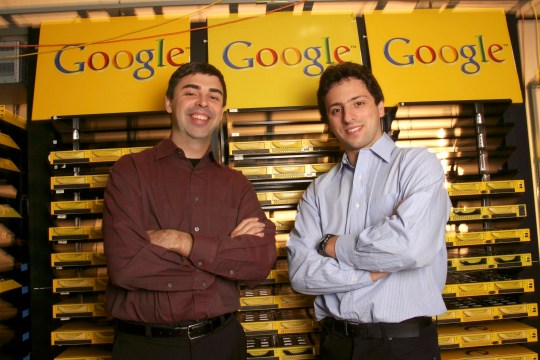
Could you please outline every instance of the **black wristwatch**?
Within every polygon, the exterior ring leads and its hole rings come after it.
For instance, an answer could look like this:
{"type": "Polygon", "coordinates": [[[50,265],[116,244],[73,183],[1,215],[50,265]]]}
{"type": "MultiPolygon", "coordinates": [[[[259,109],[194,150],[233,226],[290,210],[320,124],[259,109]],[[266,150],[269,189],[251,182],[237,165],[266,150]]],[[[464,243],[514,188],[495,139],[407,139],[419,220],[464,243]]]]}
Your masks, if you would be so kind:
{"type": "Polygon", "coordinates": [[[319,255],[326,257],[330,257],[326,252],[326,246],[329,240],[335,234],[325,234],[322,238],[318,244],[317,251],[319,255]]]}

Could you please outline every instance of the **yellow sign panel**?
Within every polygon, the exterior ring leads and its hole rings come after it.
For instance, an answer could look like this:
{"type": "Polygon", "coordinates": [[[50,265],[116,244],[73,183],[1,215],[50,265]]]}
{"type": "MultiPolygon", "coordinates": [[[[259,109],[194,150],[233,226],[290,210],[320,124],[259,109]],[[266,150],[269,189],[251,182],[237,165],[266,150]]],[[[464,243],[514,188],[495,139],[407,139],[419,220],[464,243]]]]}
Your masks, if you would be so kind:
{"type": "Polygon", "coordinates": [[[361,63],[361,56],[356,19],[353,13],[309,14],[297,14],[284,12],[255,17],[242,17],[235,15],[225,18],[208,18],[209,61],[223,72],[229,92],[228,107],[233,109],[308,106],[316,105],[316,92],[320,76],[326,67],[332,64],[348,61],[361,63]]]}
{"type": "Polygon", "coordinates": [[[365,14],[366,28],[372,69],[379,81],[385,95],[385,105],[393,106],[401,102],[450,101],[469,100],[498,100],[509,99],[516,103],[522,103],[522,96],[511,43],[503,10],[494,9],[490,10],[416,10],[412,12],[396,12],[376,11],[365,14]]]}
{"type": "Polygon", "coordinates": [[[40,47],[38,58],[32,120],[45,120],[55,116],[60,116],[157,111],[163,111],[165,94],[169,77],[176,68],[190,59],[190,24],[188,18],[167,19],[161,16],[149,18],[127,17],[96,20],[54,21],[42,23],[40,33],[40,47]]]}

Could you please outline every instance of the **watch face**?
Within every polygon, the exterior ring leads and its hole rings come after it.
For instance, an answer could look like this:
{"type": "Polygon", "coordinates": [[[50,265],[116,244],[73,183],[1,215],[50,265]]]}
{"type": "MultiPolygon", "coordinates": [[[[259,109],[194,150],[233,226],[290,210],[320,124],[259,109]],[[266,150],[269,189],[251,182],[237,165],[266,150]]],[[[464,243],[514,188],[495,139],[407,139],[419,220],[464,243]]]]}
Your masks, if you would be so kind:
{"type": "Polygon", "coordinates": [[[318,254],[325,257],[329,257],[325,250],[327,242],[331,237],[333,235],[329,234],[327,234],[323,236],[318,245],[317,250],[318,254]]]}

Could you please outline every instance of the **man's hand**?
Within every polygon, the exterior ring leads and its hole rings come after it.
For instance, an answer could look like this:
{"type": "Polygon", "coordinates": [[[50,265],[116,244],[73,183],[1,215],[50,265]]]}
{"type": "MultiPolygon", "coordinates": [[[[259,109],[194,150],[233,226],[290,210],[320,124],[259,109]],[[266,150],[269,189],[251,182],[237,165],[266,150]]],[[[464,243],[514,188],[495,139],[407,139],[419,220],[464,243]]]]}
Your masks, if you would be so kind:
{"type": "Polygon", "coordinates": [[[370,272],[370,277],[373,282],[375,282],[389,275],[391,273],[385,272],[370,272]]]}
{"type": "Polygon", "coordinates": [[[193,246],[193,239],[192,234],[172,229],[163,229],[161,230],[152,230],[146,231],[149,237],[152,244],[160,246],[175,252],[185,257],[188,257],[190,253],[193,246]]]}
{"type": "Polygon", "coordinates": [[[336,253],[335,248],[338,237],[339,236],[335,235],[331,237],[330,238],[327,242],[325,247],[325,251],[327,255],[335,259],[337,259],[336,257],[336,253]]]}
{"type": "Polygon", "coordinates": [[[398,207],[402,204],[404,200],[401,200],[395,207],[393,210],[392,214],[390,215],[392,216],[397,215],[397,211],[398,207]]]}
{"type": "MultiPolygon", "coordinates": [[[[330,238],[327,243],[325,248],[325,252],[331,257],[335,259],[336,259],[336,253],[335,248],[338,237],[339,236],[335,235],[331,237],[330,238]]],[[[373,282],[375,282],[389,275],[391,273],[385,272],[370,272],[370,277],[373,282]]]]}
{"type": "Polygon", "coordinates": [[[246,218],[239,223],[231,233],[230,236],[233,238],[242,235],[254,235],[260,237],[264,237],[264,232],[265,224],[261,222],[256,218],[246,218]]]}

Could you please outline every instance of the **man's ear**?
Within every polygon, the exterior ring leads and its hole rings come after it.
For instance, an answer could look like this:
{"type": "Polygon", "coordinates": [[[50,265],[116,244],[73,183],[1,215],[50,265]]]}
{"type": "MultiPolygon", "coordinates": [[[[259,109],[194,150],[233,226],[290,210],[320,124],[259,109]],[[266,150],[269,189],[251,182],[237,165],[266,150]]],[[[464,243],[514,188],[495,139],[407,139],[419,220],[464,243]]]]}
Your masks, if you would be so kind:
{"type": "Polygon", "coordinates": [[[171,103],[171,99],[169,99],[166,95],[165,100],[165,108],[168,113],[171,113],[172,111],[171,103]]]}
{"type": "Polygon", "coordinates": [[[377,105],[378,107],[379,117],[381,117],[381,118],[385,116],[385,111],[384,102],[381,100],[377,105]]]}

